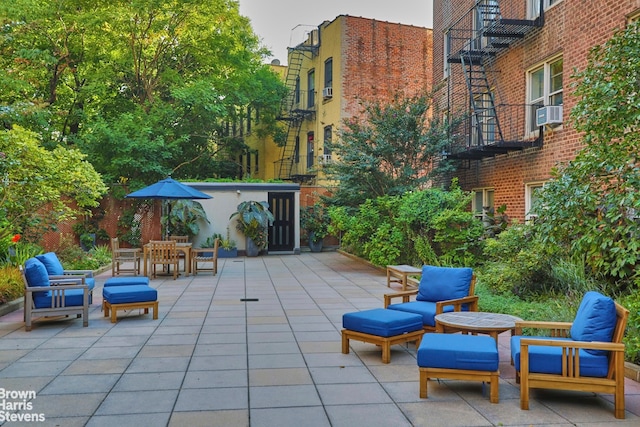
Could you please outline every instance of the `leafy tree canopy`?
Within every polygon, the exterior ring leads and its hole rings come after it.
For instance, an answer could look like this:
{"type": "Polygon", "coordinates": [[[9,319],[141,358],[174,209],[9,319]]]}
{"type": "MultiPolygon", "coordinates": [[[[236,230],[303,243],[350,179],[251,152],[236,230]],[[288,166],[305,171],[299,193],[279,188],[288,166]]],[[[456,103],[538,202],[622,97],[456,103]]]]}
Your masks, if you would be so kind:
{"type": "Polygon", "coordinates": [[[52,150],[48,150],[42,146],[36,134],[16,126],[11,130],[0,131],[0,178],[2,182],[0,189],[0,218],[6,219],[14,232],[33,232],[35,228],[51,226],[62,220],[73,218],[90,208],[98,205],[98,200],[107,192],[100,176],[86,160],[86,156],[76,149],[59,146],[52,150]]]}
{"type": "Polygon", "coordinates": [[[584,133],[584,147],[571,162],[555,170],[552,179],[541,194],[540,203],[534,210],[539,216],[537,227],[541,229],[539,233],[547,243],[554,243],[586,257],[588,264],[594,272],[613,279],[640,278],[638,263],[640,256],[640,165],[638,161],[640,150],[640,93],[638,83],[640,79],[640,28],[636,24],[616,33],[606,44],[592,48],[586,68],[574,76],[579,80],[574,91],[579,101],[571,113],[576,129],[584,133]]]}
{"type": "Polygon", "coordinates": [[[430,110],[432,95],[421,95],[408,98],[397,97],[390,102],[374,101],[365,104],[362,115],[346,119],[336,141],[328,144],[329,148],[337,155],[338,160],[326,166],[325,171],[330,179],[336,180],[337,188],[332,199],[335,204],[354,207],[360,205],[366,200],[385,195],[401,195],[408,191],[423,188],[431,177],[442,174],[448,167],[445,161],[438,162],[444,147],[449,143],[447,137],[447,126],[430,110]]]}
{"type": "Polygon", "coordinates": [[[273,126],[283,87],[278,78],[262,61],[265,51],[260,46],[247,18],[240,16],[237,0],[181,0],[88,1],[84,0],[17,0],[0,4],[0,119],[6,128],[17,123],[42,135],[44,145],[49,148],[59,145],[78,146],[108,182],[129,181],[134,188],[171,174],[178,177],[210,176],[216,173],[212,159],[219,151],[228,155],[244,148],[240,140],[228,138],[231,129],[252,111],[261,110],[260,119],[267,125],[273,126]]]}

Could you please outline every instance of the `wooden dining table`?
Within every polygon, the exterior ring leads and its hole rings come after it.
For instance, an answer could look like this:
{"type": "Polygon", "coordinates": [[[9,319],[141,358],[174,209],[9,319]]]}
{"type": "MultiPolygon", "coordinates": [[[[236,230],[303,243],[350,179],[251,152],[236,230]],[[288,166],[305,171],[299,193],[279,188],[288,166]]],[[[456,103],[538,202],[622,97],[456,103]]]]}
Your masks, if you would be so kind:
{"type": "MultiPolygon", "coordinates": [[[[191,255],[192,243],[176,243],[176,251],[180,253],[184,254],[184,271],[186,276],[189,276],[191,269],[191,255]]],[[[144,276],[148,276],[149,269],[148,269],[150,254],[150,250],[151,246],[149,242],[143,246],[143,270],[144,276]]]]}

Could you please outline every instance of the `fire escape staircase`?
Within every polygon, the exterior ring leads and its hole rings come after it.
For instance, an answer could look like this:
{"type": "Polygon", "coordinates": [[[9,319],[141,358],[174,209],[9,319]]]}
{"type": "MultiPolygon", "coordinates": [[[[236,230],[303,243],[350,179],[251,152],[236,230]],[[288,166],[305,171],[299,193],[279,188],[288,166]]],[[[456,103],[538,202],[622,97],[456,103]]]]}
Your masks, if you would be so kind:
{"type": "Polygon", "coordinates": [[[313,109],[302,108],[303,104],[306,105],[306,99],[301,96],[299,84],[303,60],[305,56],[308,52],[315,52],[316,47],[303,44],[291,49],[285,82],[288,92],[287,96],[283,100],[281,106],[282,115],[278,119],[286,123],[286,135],[284,144],[282,147],[280,159],[276,163],[275,170],[277,178],[284,180],[296,180],[296,176],[293,172],[294,166],[298,157],[300,131],[302,126],[303,120],[313,114],[313,109]]]}
{"type": "MultiPolygon", "coordinates": [[[[502,16],[499,0],[478,0],[472,9],[450,28],[450,53],[447,59],[450,64],[458,63],[462,71],[466,88],[463,110],[466,111],[465,117],[457,129],[452,130],[454,134],[463,135],[463,141],[453,145],[446,157],[456,159],[480,159],[530,147],[542,146],[542,133],[534,140],[524,140],[524,117],[528,110],[526,105],[497,104],[496,95],[489,81],[489,68],[497,54],[509,48],[513,43],[523,39],[527,33],[544,25],[544,11],[541,2],[540,15],[535,19],[507,19],[502,16]]],[[[461,105],[453,106],[450,98],[450,111],[455,111],[461,105]]],[[[451,73],[455,72],[452,66],[451,73]]]]}

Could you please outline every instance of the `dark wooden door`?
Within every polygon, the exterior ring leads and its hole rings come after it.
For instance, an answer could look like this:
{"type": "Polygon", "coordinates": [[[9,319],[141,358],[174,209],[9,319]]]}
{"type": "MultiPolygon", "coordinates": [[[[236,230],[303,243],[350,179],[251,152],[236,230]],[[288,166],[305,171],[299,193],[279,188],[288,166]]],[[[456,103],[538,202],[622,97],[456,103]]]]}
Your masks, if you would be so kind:
{"type": "Polygon", "coordinates": [[[295,231],[294,192],[270,192],[268,196],[270,209],[274,216],[274,221],[269,230],[269,239],[268,250],[273,252],[278,251],[293,251],[295,244],[294,239],[295,231]]]}

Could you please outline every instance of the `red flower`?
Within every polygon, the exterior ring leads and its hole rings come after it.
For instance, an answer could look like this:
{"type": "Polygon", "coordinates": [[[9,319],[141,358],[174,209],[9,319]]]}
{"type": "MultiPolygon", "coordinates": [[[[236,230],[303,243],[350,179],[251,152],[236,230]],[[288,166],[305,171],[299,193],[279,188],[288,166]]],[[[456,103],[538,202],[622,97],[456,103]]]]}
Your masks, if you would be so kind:
{"type": "Polygon", "coordinates": [[[13,243],[17,243],[21,238],[21,235],[19,234],[17,234],[13,236],[12,241],[13,243]]]}

